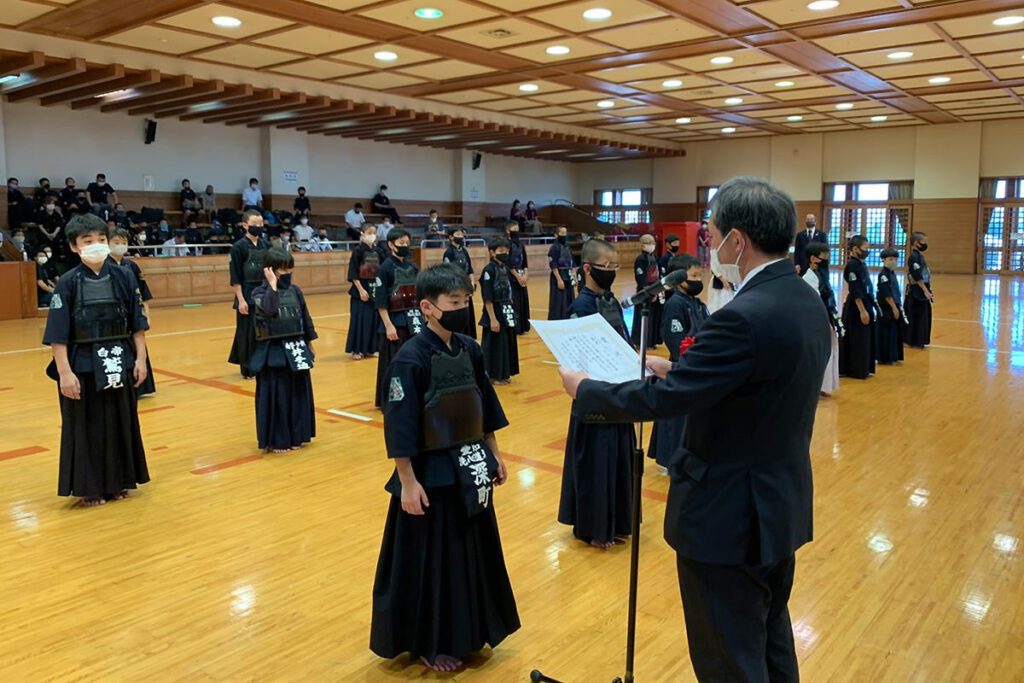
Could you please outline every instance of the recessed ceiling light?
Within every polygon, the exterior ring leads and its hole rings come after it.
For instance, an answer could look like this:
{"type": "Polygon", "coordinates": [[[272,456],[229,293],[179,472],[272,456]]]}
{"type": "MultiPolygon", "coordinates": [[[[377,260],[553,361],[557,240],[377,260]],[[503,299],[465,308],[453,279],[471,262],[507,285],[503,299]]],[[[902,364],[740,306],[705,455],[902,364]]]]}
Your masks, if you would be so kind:
{"type": "Polygon", "coordinates": [[[838,110],[849,110],[855,107],[853,103],[841,103],[834,106],[838,110]]]}
{"type": "Polygon", "coordinates": [[[993,25],[998,26],[1011,26],[1024,23],[1024,16],[1007,16],[998,18],[993,21],[993,25]]]}
{"type": "Polygon", "coordinates": [[[242,23],[240,19],[229,16],[214,16],[211,21],[217,26],[225,28],[235,28],[240,27],[242,23]]]}
{"type": "Polygon", "coordinates": [[[687,117],[680,117],[675,120],[676,123],[681,124],[687,124],[691,123],[691,118],[687,117]]]}
{"type": "Polygon", "coordinates": [[[802,121],[803,117],[800,115],[792,115],[787,117],[787,121],[794,122],[802,121]]]}
{"type": "Polygon", "coordinates": [[[882,122],[887,120],[887,116],[883,115],[876,115],[878,116],[873,116],[869,119],[873,122],[882,122]]]}
{"type": "Polygon", "coordinates": [[[607,19],[611,17],[612,13],[610,10],[602,8],[594,8],[584,11],[583,16],[586,19],[592,21],[599,21],[607,19]]]}
{"type": "Polygon", "coordinates": [[[564,55],[570,53],[570,47],[560,45],[550,46],[551,47],[546,48],[546,53],[550,55],[564,55]]]}
{"type": "Polygon", "coordinates": [[[614,101],[608,100],[604,100],[597,102],[596,106],[599,108],[611,108],[615,105],[614,101]]]}
{"type": "Polygon", "coordinates": [[[731,97],[724,100],[724,104],[732,106],[733,105],[738,105],[742,103],[743,99],[739,97],[731,97]]]}
{"type": "Polygon", "coordinates": [[[379,51],[374,53],[374,59],[381,61],[393,61],[397,60],[398,56],[396,53],[389,51],[379,51]]]}
{"type": "Polygon", "coordinates": [[[525,92],[534,92],[539,90],[539,86],[535,84],[531,83],[526,83],[519,86],[519,90],[525,92]]]}
{"type": "Polygon", "coordinates": [[[731,64],[734,60],[734,58],[727,56],[718,56],[710,58],[710,62],[715,65],[724,65],[731,64]]]}
{"type": "Polygon", "coordinates": [[[726,127],[721,129],[722,134],[730,134],[735,132],[737,128],[733,127],[726,127]]]}
{"type": "Polygon", "coordinates": [[[936,77],[928,78],[928,82],[932,84],[942,84],[947,83],[951,81],[951,77],[941,76],[936,77]]]}
{"type": "Polygon", "coordinates": [[[914,53],[910,51],[898,51],[887,54],[887,58],[893,60],[903,60],[908,59],[914,56],[914,53]]]}
{"type": "Polygon", "coordinates": [[[775,83],[775,87],[781,88],[785,88],[792,87],[796,84],[794,81],[785,80],[781,81],[775,83]]]}
{"type": "Polygon", "coordinates": [[[814,11],[825,11],[836,8],[839,4],[838,0],[816,0],[807,5],[807,9],[814,11]]]}
{"type": "Polygon", "coordinates": [[[414,15],[419,18],[429,20],[438,19],[444,16],[441,10],[433,8],[422,8],[415,10],[414,15]]]}
{"type": "Polygon", "coordinates": [[[662,82],[662,86],[668,88],[673,88],[682,86],[682,81],[678,79],[670,79],[662,82]]]}

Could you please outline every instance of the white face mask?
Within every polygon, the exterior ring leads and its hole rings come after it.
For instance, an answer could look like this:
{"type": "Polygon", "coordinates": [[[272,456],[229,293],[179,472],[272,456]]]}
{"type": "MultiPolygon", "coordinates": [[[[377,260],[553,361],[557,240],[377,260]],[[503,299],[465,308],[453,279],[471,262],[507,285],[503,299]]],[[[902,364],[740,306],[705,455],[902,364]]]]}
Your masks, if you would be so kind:
{"type": "Polygon", "coordinates": [[[128,244],[115,244],[110,247],[110,251],[114,256],[119,257],[123,257],[127,252],[128,248],[128,244]]]}
{"type": "Polygon", "coordinates": [[[308,224],[308,219],[304,218],[303,217],[300,221],[303,226],[309,225],[308,224]]]}
{"type": "Polygon", "coordinates": [[[53,204],[47,204],[45,207],[47,211],[51,212],[55,210],[55,205],[53,204]]]}
{"type": "Polygon", "coordinates": [[[742,276],[738,265],[743,251],[741,247],[735,263],[729,264],[724,264],[720,262],[718,254],[719,250],[725,239],[733,231],[729,231],[723,239],[718,248],[712,249],[711,256],[711,269],[714,274],[732,284],[739,285],[742,281],[742,276]]]}
{"type": "Polygon", "coordinates": [[[136,239],[140,242],[145,242],[147,238],[147,237],[145,233],[139,233],[136,239]]]}
{"type": "Polygon", "coordinates": [[[376,236],[371,234],[367,234],[362,236],[362,241],[369,245],[373,245],[376,240],[376,236]]]}
{"type": "Polygon", "coordinates": [[[110,253],[110,247],[104,243],[94,243],[83,247],[80,251],[80,256],[83,262],[92,265],[101,265],[110,253]]]}
{"type": "Polygon", "coordinates": [[[45,264],[48,260],[48,258],[44,255],[42,256],[37,257],[37,262],[41,265],[45,264]]]}
{"type": "Polygon", "coordinates": [[[655,249],[655,245],[649,244],[646,244],[642,245],[642,250],[647,253],[653,253],[655,249]]]}

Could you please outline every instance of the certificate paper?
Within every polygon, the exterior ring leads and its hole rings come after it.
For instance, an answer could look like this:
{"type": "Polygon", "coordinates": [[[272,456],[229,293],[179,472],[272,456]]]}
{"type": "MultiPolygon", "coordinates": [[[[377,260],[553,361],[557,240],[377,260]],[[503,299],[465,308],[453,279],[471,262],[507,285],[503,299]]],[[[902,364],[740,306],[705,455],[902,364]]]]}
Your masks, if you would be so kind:
{"type": "Polygon", "coordinates": [[[530,322],[561,366],[569,370],[587,373],[592,379],[613,383],[619,383],[640,378],[640,356],[599,313],[581,318],[551,321],[545,320],[531,320],[530,322]]]}

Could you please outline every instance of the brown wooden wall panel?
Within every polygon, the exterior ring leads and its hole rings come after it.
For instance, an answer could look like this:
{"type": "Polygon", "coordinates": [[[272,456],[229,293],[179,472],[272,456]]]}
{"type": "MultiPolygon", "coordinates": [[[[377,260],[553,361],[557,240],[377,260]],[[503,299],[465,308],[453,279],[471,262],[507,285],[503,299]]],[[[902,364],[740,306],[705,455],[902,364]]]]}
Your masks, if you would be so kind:
{"type": "Polygon", "coordinates": [[[11,320],[35,316],[37,305],[37,300],[35,292],[35,262],[8,261],[0,263],[0,290],[3,294],[0,298],[0,320],[11,320]]]}
{"type": "Polygon", "coordinates": [[[929,238],[929,249],[927,257],[931,270],[938,273],[971,274],[976,273],[976,260],[978,217],[978,199],[956,199],[914,200],[912,221],[913,230],[927,233],[929,238]]]}
{"type": "Polygon", "coordinates": [[[817,226],[822,229],[825,224],[825,222],[822,216],[823,205],[821,201],[795,201],[797,218],[797,228],[798,230],[804,227],[805,217],[808,214],[814,214],[816,217],[817,226]]]}
{"type": "Polygon", "coordinates": [[[669,222],[692,221],[700,219],[697,203],[664,203],[662,204],[654,204],[650,207],[651,217],[651,222],[669,222]]]}

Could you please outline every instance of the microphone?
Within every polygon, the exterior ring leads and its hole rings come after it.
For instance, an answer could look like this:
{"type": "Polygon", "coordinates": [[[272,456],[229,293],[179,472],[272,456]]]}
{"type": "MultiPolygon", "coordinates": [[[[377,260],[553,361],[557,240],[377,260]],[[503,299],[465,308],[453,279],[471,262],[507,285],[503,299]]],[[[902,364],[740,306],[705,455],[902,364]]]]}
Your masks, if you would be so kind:
{"type": "Polygon", "coordinates": [[[623,309],[648,303],[664,292],[675,289],[687,279],[687,272],[684,270],[676,270],[654,283],[646,287],[630,297],[624,298],[621,302],[623,309]]]}

